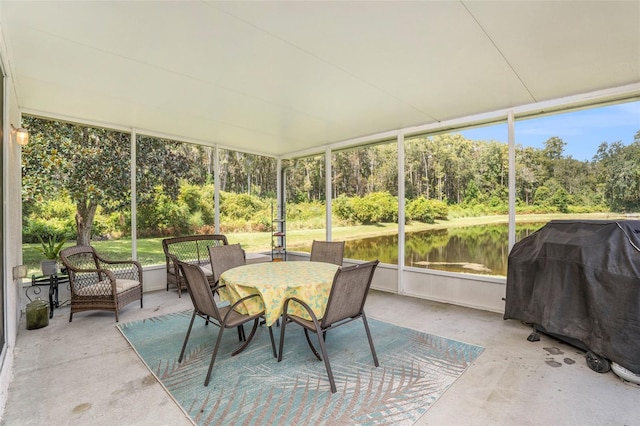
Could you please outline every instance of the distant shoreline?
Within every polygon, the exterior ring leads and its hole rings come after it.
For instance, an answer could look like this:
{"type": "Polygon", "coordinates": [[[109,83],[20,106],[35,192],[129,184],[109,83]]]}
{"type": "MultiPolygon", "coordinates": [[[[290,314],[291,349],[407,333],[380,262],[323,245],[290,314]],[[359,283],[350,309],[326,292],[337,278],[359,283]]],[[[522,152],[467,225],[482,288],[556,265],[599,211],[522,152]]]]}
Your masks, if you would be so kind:
{"type": "MultiPolygon", "coordinates": [[[[430,230],[446,229],[470,226],[493,224],[508,223],[508,215],[489,215],[474,217],[456,218],[445,221],[437,221],[433,224],[429,224],[416,222],[405,225],[405,232],[409,233],[430,230]]],[[[388,235],[396,235],[398,226],[396,223],[383,223],[371,225],[360,225],[344,227],[332,227],[332,239],[346,241],[388,235]]],[[[527,223],[546,222],[559,219],[564,220],[622,220],[628,217],[624,215],[609,213],[562,214],[538,214],[516,215],[516,223],[521,224],[527,223]]],[[[313,239],[326,239],[324,229],[312,229],[310,230],[292,230],[288,232],[288,248],[293,251],[300,248],[307,252],[313,239]]]]}

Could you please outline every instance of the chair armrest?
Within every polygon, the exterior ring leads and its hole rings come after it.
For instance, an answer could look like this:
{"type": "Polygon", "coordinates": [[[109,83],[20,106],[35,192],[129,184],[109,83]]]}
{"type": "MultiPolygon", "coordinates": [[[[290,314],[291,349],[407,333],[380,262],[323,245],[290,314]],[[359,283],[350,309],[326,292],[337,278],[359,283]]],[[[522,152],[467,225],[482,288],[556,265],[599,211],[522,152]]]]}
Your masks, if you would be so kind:
{"type": "Polygon", "coordinates": [[[167,266],[168,270],[172,267],[173,267],[174,273],[179,273],[179,268],[177,262],[179,261],[177,257],[178,256],[176,256],[172,254],[167,254],[166,258],[167,262],[167,266]]]}
{"type": "MultiPolygon", "coordinates": [[[[223,321],[226,323],[228,317],[235,308],[242,303],[247,300],[256,297],[260,297],[260,295],[258,294],[251,294],[240,299],[231,305],[229,310],[224,317],[223,321]]],[[[223,287],[225,286],[220,286],[217,288],[223,287]]],[[[264,313],[264,312],[265,311],[261,312],[264,313]]]]}
{"type": "Polygon", "coordinates": [[[179,266],[178,265],[179,260],[177,256],[172,254],[168,253],[166,257],[167,261],[167,274],[173,274],[178,281],[182,278],[182,272],[179,266]]]}
{"type": "Polygon", "coordinates": [[[289,302],[292,301],[299,304],[306,310],[314,324],[316,329],[320,330],[320,324],[315,314],[309,305],[303,301],[294,297],[290,297],[292,298],[288,298],[284,301],[283,310],[283,321],[287,321],[285,320],[290,316],[287,312],[289,302]]]}

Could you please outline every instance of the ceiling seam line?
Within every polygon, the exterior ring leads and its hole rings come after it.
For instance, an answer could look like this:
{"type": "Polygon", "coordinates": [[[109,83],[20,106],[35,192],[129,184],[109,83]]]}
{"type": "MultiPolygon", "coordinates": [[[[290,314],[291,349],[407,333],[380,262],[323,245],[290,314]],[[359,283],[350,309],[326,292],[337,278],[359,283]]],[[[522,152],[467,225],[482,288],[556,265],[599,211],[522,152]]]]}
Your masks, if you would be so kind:
{"type": "Polygon", "coordinates": [[[467,6],[464,0],[460,0],[461,5],[465,8],[470,16],[476,23],[481,30],[497,51],[507,65],[512,71],[516,77],[523,87],[531,97],[535,103],[539,101],[538,100],[529,89],[522,79],[519,74],[506,57],[496,43],[492,38],[487,32],[467,6]]]}

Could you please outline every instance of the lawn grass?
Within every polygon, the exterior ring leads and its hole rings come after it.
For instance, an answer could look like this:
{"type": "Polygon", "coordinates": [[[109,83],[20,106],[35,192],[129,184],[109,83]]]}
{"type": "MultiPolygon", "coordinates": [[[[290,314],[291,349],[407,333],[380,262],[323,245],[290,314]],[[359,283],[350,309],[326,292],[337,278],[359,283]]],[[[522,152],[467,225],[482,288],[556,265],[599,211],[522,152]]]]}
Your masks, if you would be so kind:
{"type": "MultiPolygon", "coordinates": [[[[457,218],[446,221],[438,221],[433,224],[415,222],[405,225],[405,232],[409,233],[414,232],[437,229],[445,229],[487,224],[508,223],[508,215],[495,215],[491,216],[457,218]]],[[[397,234],[398,225],[394,223],[381,223],[372,225],[343,226],[332,228],[332,240],[350,240],[397,234]]],[[[269,252],[271,247],[271,232],[244,232],[226,234],[230,244],[240,243],[247,252],[269,252]]],[[[287,249],[291,251],[310,252],[312,240],[326,240],[325,229],[296,229],[287,232],[287,249]]],[[[137,240],[137,259],[144,265],[151,265],[166,264],[161,242],[163,238],[146,238],[137,240]]],[[[94,241],[92,244],[100,254],[109,259],[131,259],[131,240],[128,239],[94,241]]],[[[517,223],[545,222],[555,219],[622,219],[621,215],[603,214],[591,214],[566,215],[560,214],[543,214],[521,215],[516,216],[517,223]]],[[[40,267],[41,254],[37,249],[41,245],[37,244],[23,244],[23,264],[27,265],[28,271],[28,276],[41,274],[40,267]]],[[[68,242],[64,247],[74,246],[76,242],[68,242]]],[[[304,228],[299,225],[295,228],[304,228]]]]}

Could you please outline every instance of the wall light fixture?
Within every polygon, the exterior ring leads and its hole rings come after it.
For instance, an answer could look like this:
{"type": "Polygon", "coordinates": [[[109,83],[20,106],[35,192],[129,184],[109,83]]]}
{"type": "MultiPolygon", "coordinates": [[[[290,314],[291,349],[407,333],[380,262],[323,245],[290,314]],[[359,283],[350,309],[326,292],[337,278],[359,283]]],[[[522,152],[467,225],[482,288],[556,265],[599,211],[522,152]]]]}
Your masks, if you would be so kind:
{"type": "Polygon", "coordinates": [[[13,132],[16,136],[16,142],[20,145],[27,145],[28,143],[29,137],[29,133],[27,129],[20,127],[21,128],[17,128],[12,124],[11,123],[12,130],[12,134],[13,132]]]}

